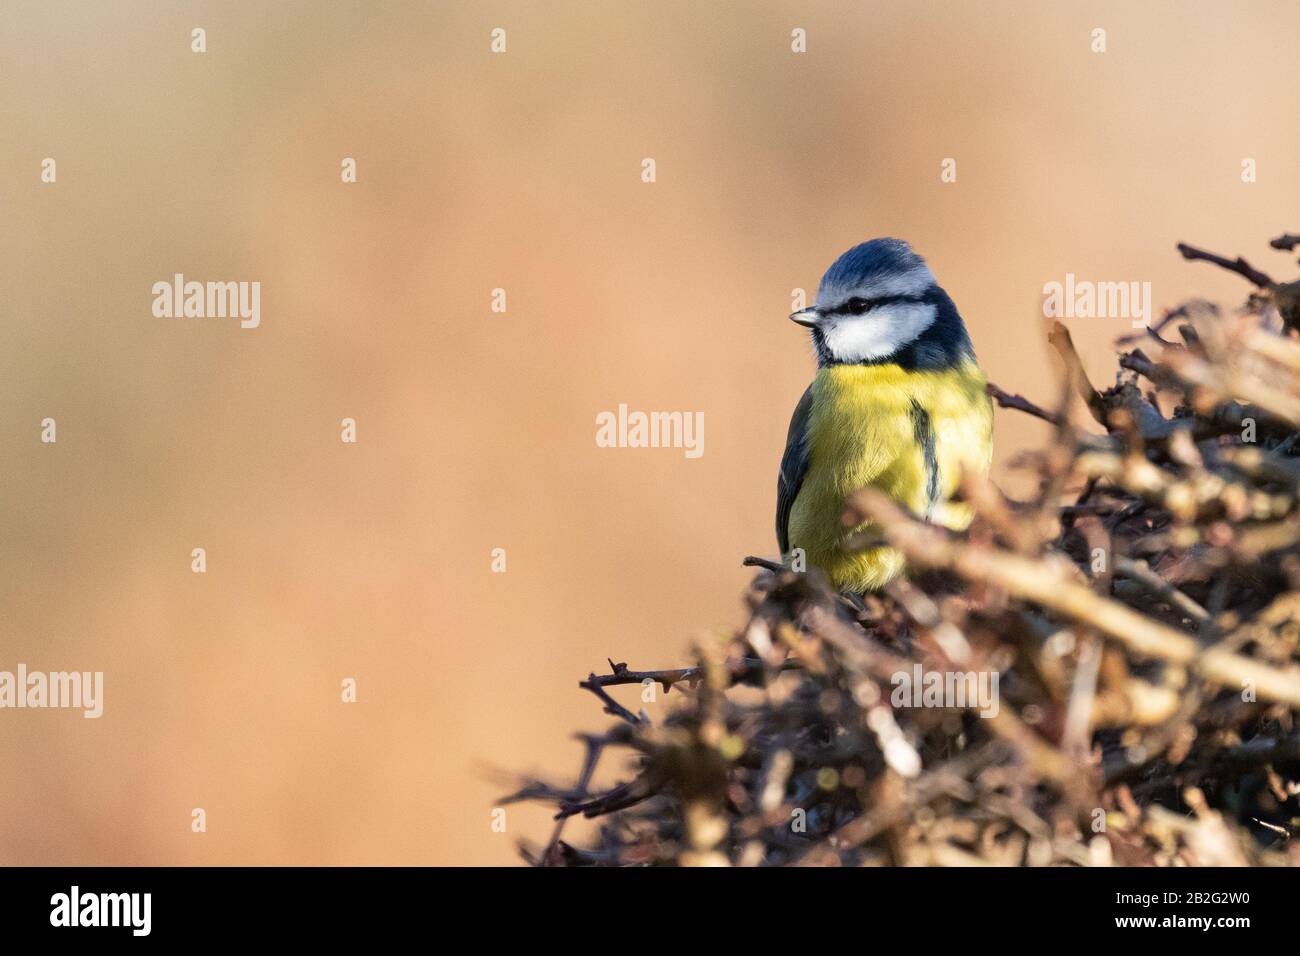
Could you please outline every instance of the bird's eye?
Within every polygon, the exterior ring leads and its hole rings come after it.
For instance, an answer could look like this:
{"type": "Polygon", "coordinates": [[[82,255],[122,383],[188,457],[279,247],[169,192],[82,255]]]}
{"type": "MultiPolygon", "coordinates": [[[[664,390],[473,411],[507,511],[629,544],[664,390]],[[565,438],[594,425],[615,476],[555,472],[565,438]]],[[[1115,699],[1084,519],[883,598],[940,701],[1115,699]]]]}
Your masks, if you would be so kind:
{"type": "Polygon", "coordinates": [[[848,311],[852,314],[859,315],[867,311],[870,306],[870,302],[866,299],[858,297],[854,297],[849,299],[846,304],[848,311]]]}

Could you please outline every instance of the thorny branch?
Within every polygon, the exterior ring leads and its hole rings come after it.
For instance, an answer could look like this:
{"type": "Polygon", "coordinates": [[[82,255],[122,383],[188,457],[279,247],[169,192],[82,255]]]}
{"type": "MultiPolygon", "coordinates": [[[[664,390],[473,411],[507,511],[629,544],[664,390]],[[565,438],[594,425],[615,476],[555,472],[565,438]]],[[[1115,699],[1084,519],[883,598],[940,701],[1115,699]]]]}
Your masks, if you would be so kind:
{"type": "MultiPolygon", "coordinates": [[[[965,475],[960,492],[976,520],[960,535],[928,524],[868,488],[845,502],[877,547],[881,536],[908,558],[908,575],[877,595],[835,595],[815,570],[797,574],[775,559],[752,557],[743,563],[760,569],[748,596],[748,619],[736,633],[699,644],[692,666],[638,672],[619,662],[581,682],[619,722],[606,734],[584,736],[584,762],[573,786],[528,780],[512,798],[553,803],[558,819],[547,845],[524,855],[538,865],[783,864],[1219,865],[1300,863],[1300,612],[1300,340],[1290,332],[1300,319],[1300,282],[1278,284],[1252,265],[1181,244],[1181,255],[1232,270],[1262,290],[1233,314],[1197,300],[1169,310],[1155,327],[1121,341],[1115,385],[1095,388],[1063,325],[1048,334],[1065,370],[1055,409],[989,385],[995,403],[1053,425],[1050,444],[1021,460],[1039,490],[1027,500],[1012,501],[985,479],[965,475]],[[634,713],[610,693],[621,685],[690,688],[660,717],[634,713]],[[595,767],[611,749],[630,758],[623,783],[592,793],[595,767]],[[564,821],[579,814],[599,822],[588,846],[563,842],[564,821]],[[942,678],[933,701],[901,694],[918,675],[942,678]],[[1072,395],[1081,397],[1096,425],[1074,427],[1069,412],[1072,395]]],[[[1300,236],[1286,233],[1270,243],[1285,252],[1300,247],[1300,236]]]]}
{"type": "Polygon", "coordinates": [[[1267,288],[1274,285],[1273,280],[1266,274],[1254,268],[1241,257],[1231,260],[1213,253],[1197,248],[1185,243],[1179,243],[1177,248],[1184,258],[1190,261],[1200,260],[1207,261],[1240,275],[1260,288],[1267,288]]]}

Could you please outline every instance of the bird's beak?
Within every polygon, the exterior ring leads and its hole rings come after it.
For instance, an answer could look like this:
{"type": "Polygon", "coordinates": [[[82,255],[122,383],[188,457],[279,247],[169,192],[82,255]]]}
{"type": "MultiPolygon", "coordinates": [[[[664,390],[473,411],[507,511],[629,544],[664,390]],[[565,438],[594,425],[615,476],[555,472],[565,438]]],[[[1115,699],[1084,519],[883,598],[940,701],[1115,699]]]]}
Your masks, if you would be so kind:
{"type": "Polygon", "coordinates": [[[798,324],[807,328],[813,328],[819,323],[821,316],[816,307],[809,307],[794,313],[789,316],[790,320],[798,324]]]}

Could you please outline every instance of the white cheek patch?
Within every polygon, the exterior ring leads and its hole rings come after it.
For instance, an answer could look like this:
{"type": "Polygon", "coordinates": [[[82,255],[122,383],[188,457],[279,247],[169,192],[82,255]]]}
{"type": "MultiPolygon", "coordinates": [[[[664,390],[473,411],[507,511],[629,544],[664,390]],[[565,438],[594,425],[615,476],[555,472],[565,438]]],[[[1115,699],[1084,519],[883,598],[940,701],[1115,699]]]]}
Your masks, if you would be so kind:
{"type": "Polygon", "coordinates": [[[934,323],[938,312],[934,305],[923,303],[897,303],[879,307],[861,316],[841,315],[822,326],[823,341],[827,349],[838,361],[851,364],[886,357],[912,342],[934,323]]]}

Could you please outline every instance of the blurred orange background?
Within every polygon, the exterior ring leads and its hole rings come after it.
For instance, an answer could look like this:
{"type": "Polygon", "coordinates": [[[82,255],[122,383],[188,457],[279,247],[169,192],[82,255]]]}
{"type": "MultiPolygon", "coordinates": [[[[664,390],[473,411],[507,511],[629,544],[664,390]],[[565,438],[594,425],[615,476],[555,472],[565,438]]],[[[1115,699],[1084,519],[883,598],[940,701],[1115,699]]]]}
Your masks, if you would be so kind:
{"type": "MultiPolygon", "coordinates": [[[[795,287],[813,293],[823,269],[848,246],[881,234],[909,239],[960,305],[991,380],[1047,404],[1058,391],[1042,332],[1042,285],[1065,278],[1152,282],[1157,313],[1196,293],[1235,305],[1248,291],[1239,277],[1178,259],[1175,241],[1196,242],[1283,276],[1291,263],[1265,241],[1300,224],[1300,127],[1291,120],[1299,5],[1256,1],[1229,13],[1220,3],[689,3],[51,3],[8,0],[0,9],[0,331],[1,669],[104,670],[104,716],[88,721],[75,711],[0,710],[0,862],[31,864],[505,864],[550,829],[544,808],[511,807],[504,834],[490,826],[505,769],[575,774],[581,753],[570,734],[608,722],[575,682],[611,657],[645,668],[683,664],[693,635],[739,622],[746,553],[774,555],[774,479],[789,416],[814,367],[805,334],[786,320],[795,287]],[[262,282],[262,324],[154,318],[150,285],[180,272],[190,279],[262,282]],[[596,447],[595,415],[618,407],[704,412],[705,454],[596,447]],[[57,444],[39,442],[42,418],[57,419],[57,444]],[[343,417],[357,419],[359,443],[340,442],[343,417]],[[207,548],[208,573],[190,572],[192,548],[207,548]],[[340,182],[342,158],[357,159],[358,183],[340,182]],[[207,53],[191,53],[191,28],[206,29],[207,53]],[[493,288],[507,289],[507,313],[489,311],[493,288]],[[494,27],[507,30],[507,53],[489,52],[494,27]],[[359,682],[356,705],[339,700],[346,677],[359,682]],[[57,183],[40,182],[43,158],[57,160],[57,183]],[[807,54],[791,52],[792,29],[807,30],[807,54]],[[491,549],[506,549],[507,573],[491,572],[491,549]],[[1241,182],[1242,159],[1257,160],[1258,182],[1241,182]],[[207,811],[207,833],[190,832],[194,807],[207,811]],[[657,182],[641,182],[642,158],[656,159],[657,182]],[[939,180],[946,157],[957,159],[957,182],[939,180]],[[1106,29],[1107,52],[1091,52],[1096,27],[1106,29]]],[[[1111,340],[1130,331],[1127,319],[1076,319],[1071,327],[1097,384],[1111,380],[1111,340]]],[[[1033,421],[999,412],[997,463],[1042,437],[1033,421]]]]}

